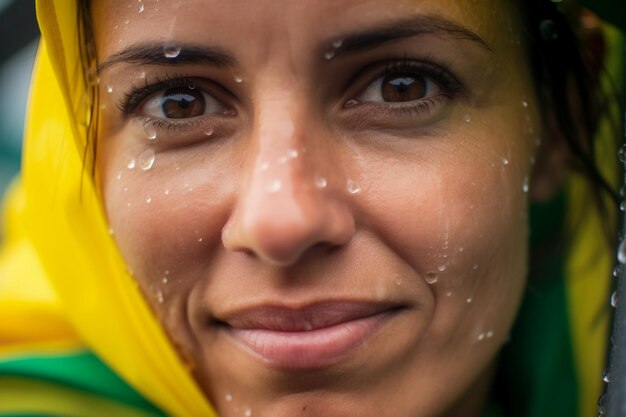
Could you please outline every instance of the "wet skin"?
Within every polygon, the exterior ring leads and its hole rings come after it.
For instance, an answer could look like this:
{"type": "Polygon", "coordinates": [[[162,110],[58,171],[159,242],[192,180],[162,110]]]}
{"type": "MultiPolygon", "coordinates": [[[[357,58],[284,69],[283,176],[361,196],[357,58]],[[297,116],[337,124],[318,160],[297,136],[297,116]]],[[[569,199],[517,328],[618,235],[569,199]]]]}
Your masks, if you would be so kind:
{"type": "Polygon", "coordinates": [[[515,16],[499,1],[428,0],[368,1],[206,1],[144,2],[142,12],[122,1],[93,1],[92,12],[101,74],[98,143],[98,174],[107,215],[120,250],[151,305],[220,415],[289,416],[474,416],[483,409],[496,354],[506,339],[519,305],[526,275],[528,185],[539,132],[536,100],[515,16]]]}

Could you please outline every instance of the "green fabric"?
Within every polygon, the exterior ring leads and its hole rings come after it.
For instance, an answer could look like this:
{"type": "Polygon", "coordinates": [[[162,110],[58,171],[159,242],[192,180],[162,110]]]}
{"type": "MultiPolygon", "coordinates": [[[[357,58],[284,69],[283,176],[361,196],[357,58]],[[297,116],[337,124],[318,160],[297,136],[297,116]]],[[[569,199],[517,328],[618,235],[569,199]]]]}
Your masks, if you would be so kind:
{"type": "Polygon", "coordinates": [[[3,378],[20,377],[26,379],[45,381],[107,399],[139,409],[147,411],[154,415],[164,415],[147,401],[109,368],[96,356],[89,352],[81,351],[55,355],[35,355],[7,358],[0,361],[0,382],[3,378]]]}
{"type": "Polygon", "coordinates": [[[497,385],[499,400],[507,417],[579,417],[577,380],[572,350],[564,271],[566,248],[553,245],[562,227],[565,200],[562,194],[546,205],[531,207],[531,251],[539,253],[538,259],[533,259],[535,267],[530,273],[529,282],[518,320],[515,325],[509,342],[503,352],[499,381],[497,385]]]}

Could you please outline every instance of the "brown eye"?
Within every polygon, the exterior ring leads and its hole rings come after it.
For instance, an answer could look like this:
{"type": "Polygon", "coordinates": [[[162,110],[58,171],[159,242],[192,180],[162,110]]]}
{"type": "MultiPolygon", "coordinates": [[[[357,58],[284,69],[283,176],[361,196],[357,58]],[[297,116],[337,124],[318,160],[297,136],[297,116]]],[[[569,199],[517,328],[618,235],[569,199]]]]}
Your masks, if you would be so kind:
{"type": "Polygon", "coordinates": [[[204,91],[200,87],[194,88],[184,86],[169,88],[154,94],[148,98],[141,108],[141,112],[150,117],[161,119],[187,119],[218,114],[224,114],[228,109],[212,95],[204,91]]]}
{"type": "Polygon", "coordinates": [[[206,106],[203,94],[199,91],[186,88],[173,88],[164,92],[161,104],[162,111],[165,117],[175,119],[190,118],[200,116],[204,114],[206,106]]]}
{"type": "Polygon", "coordinates": [[[427,86],[426,80],[422,77],[413,75],[394,75],[383,77],[380,87],[382,99],[386,102],[404,102],[418,100],[423,98],[426,96],[427,86]]]}

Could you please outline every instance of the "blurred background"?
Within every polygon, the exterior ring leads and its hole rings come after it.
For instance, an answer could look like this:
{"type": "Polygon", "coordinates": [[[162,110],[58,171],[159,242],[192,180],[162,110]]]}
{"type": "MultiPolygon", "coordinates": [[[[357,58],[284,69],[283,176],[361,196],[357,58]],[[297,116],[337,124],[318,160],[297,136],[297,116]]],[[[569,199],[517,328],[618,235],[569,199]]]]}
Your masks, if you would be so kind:
{"type": "Polygon", "coordinates": [[[0,0],[0,56],[0,196],[4,193],[11,180],[19,172],[21,147],[25,110],[27,101],[30,76],[39,35],[36,23],[34,0],[0,0]]]}

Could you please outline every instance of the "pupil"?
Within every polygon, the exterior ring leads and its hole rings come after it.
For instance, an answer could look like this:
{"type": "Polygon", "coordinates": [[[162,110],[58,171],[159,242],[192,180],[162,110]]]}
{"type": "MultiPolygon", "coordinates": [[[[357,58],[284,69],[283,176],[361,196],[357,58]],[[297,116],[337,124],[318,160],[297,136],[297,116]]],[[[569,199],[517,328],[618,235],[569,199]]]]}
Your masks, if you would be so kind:
{"type": "Polygon", "coordinates": [[[163,98],[161,107],[163,112],[166,117],[176,119],[197,117],[203,115],[205,111],[205,100],[203,94],[198,91],[185,88],[174,88],[166,91],[163,98]]]}

